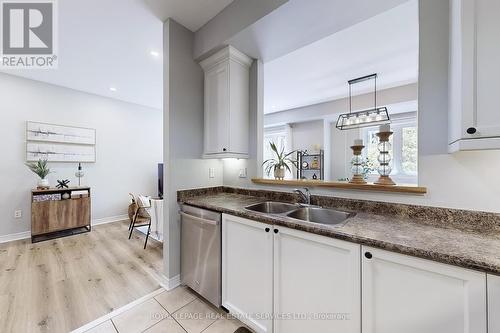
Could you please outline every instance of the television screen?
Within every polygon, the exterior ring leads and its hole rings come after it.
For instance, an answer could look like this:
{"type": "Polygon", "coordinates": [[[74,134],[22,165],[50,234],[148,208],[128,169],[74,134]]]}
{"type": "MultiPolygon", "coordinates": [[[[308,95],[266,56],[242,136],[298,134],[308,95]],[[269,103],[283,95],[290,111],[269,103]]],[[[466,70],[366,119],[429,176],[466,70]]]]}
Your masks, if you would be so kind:
{"type": "Polygon", "coordinates": [[[163,198],[163,163],[159,163],[158,166],[158,196],[159,198],[163,198]]]}

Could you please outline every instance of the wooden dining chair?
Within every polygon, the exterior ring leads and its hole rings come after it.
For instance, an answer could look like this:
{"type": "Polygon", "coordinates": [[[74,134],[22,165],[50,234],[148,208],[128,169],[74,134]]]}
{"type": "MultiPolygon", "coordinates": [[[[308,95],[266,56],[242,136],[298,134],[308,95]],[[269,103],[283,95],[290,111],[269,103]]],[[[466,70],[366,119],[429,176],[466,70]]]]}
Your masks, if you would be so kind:
{"type": "Polygon", "coordinates": [[[131,194],[135,203],[136,207],[134,215],[132,220],[129,226],[129,235],[128,239],[131,239],[132,233],[134,229],[139,227],[148,226],[148,230],[147,231],[144,245],[144,249],[146,248],[148,239],[150,234],[151,226],[151,214],[150,216],[151,203],[149,197],[141,196],[134,196],[131,194]]]}

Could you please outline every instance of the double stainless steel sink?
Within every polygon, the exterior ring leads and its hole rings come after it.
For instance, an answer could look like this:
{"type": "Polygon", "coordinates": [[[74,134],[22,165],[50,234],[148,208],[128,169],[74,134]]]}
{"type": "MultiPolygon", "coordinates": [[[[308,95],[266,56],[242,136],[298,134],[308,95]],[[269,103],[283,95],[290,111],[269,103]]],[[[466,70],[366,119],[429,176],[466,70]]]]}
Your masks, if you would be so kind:
{"type": "Polygon", "coordinates": [[[313,206],[305,206],[298,204],[268,201],[251,205],[245,207],[245,209],[255,212],[278,215],[283,215],[295,219],[315,223],[327,225],[337,225],[345,223],[347,219],[356,215],[355,213],[336,210],[334,209],[324,208],[313,206]]]}

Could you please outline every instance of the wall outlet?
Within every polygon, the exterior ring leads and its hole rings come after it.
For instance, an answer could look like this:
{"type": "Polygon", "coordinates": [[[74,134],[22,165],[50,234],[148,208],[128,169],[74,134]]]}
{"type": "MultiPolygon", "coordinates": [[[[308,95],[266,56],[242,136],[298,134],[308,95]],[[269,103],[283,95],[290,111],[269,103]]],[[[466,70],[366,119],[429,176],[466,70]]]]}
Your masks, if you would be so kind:
{"type": "Polygon", "coordinates": [[[243,168],[239,170],[239,178],[247,178],[247,168],[243,168]]]}
{"type": "Polygon", "coordinates": [[[22,217],[22,210],[15,210],[14,214],[14,218],[15,218],[17,219],[22,217]]]}
{"type": "Polygon", "coordinates": [[[215,178],[215,169],[213,168],[209,168],[209,178],[215,178]]]}

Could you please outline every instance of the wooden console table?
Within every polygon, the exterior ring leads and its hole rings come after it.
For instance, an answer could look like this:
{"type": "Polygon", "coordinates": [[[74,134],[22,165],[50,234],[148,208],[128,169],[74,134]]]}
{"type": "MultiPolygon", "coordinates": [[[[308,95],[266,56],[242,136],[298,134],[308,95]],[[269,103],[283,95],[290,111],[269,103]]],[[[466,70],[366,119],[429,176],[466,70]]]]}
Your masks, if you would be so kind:
{"type": "Polygon", "coordinates": [[[31,211],[31,236],[32,242],[72,235],[84,232],[89,232],[91,229],[91,191],[90,187],[70,187],[72,188],[60,189],[32,190],[31,199],[32,206],[31,211]],[[65,199],[68,195],[70,197],[65,199]]]}

